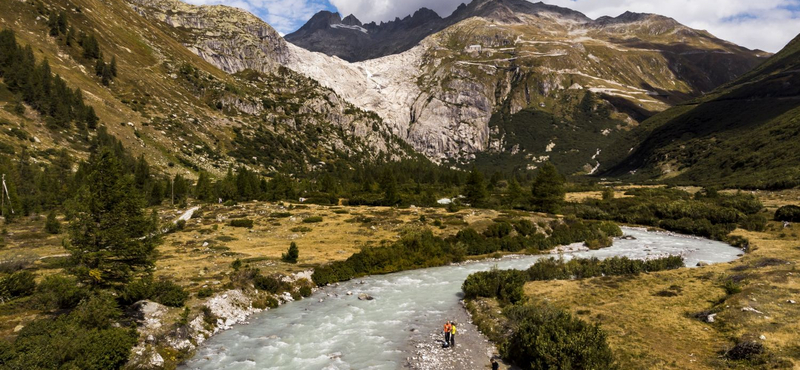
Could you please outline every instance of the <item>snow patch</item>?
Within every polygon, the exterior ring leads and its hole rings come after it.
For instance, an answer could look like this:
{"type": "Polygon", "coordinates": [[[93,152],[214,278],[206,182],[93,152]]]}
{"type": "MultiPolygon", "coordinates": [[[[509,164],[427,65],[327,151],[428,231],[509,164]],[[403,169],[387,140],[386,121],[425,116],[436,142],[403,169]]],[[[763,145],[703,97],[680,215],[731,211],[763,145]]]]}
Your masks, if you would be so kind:
{"type": "Polygon", "coordinates": [[[331,28],[342,29],[346,29],[353,30],[361,32],[365,34],[369,33],[368,32],[365,28],[358,26],[354,25],[336,24],[331,24],[330,26],[331,28]]]}

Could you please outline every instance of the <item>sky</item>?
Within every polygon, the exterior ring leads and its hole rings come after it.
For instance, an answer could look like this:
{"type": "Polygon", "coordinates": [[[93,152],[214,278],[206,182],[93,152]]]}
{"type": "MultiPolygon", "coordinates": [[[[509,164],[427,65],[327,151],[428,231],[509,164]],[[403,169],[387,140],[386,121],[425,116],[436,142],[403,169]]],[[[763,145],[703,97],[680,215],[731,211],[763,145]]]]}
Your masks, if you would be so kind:
{"type": "MultiPolygon", "coordinates": [[[[544,2],[577,10],[594,19],[605,15],[616,16],[626,11],[654,13],[670,17],[692,28],[706,30],[718,37],[749,48],[777,52],[800,33],[800,0],[544,0],[544,2]]],[[[422,7],[429,7],[445,18],[460,4],[471,0],[183,0],[195,4],[221,4],[238,7],[249,11],[263,19],[282,34],[290,33],[299,28],[316,13],[322,10],[337,11],[344,16],[353,14],[364,23],[387,21],[407,16],[422,7]]]]}

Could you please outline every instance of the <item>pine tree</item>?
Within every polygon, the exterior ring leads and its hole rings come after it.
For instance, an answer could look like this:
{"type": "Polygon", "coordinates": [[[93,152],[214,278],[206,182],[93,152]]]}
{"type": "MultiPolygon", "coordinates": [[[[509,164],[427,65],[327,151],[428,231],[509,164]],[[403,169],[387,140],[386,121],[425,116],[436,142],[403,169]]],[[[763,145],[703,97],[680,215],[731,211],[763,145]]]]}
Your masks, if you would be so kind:
{"type": "Polygon", "coordinates": [[[70,242],[67,246],[75,265],[73,271],[82,281],[97,286],[120,285],[128,282],[137,275],[149,273],[153,267],[155,247],[157,243],[156,221],[145,213],[143,200],[135,188],[132,176],[126,175],[120,160],[109,148],[102,148],[90,157],[89,162],[83,166],[88,174],[85,182],[75,198],[75,216],[70,225],[70,242]]]}
{"type": "Polygon", "coordinates": [[[288,263],[296,264],[298,260],[299,254],[299,250],[295,242],[291,242],[291,243],[286,254],[282,254],[282,261],[288,263]]]}
{"type": "Polygon", "coordinates": [[[103,63],[102,75],[101,76],[101,81],[104,86],[109,86],[110,83],[113,79],[113,75],[111,71],[111,69],[109,65],[105,63],[103,63]]]}
{"type": "Polygon", "coordinates": [[[480,206],[486,199],[488,195],[484,182],[484,175],[474,167],[473,168],[468,175],[464,190],[465,199],[471,206],[480,206]]]}
{"type": "Polygon", "coordinates": [[[213,202],[214,198],[213,186],[211,182],[210,176],[206,171],[201,171],[199,175],[195,189],[195,197],[199,200],[209,202],[213,202]]]}
{"type": "Polygon", "coordinates": [[[556,213],[559,209],[564,200],[566,192],[564,185],[565,181],[564,177],[558,173],[558,171],[552,163],[546,162],[542,167],[537,174],[532,186],[532,205],[535,210],[543,212],[556,213]]]}
{"type": "Polygon", "coordinates": [[[118,73],[117,66],[116,57],[114,56],[113,55],[109,65],[109,66],[111,74],[113,77],[117,77],[118,73]]]}
{"type": "Polygon", "coordinates": [[[508,184],[506,199],[506,204],[512,207],[518,206],[525,199],[524,191],[516,179],[511,179],[508,184]]]}
{"type": "Polygon", "coordinates": [[[56,216],[55,211],[51,211],[48,215],[46,220],[45,227],[45,231],[50,234],[59,234],[61,231],[61,225],[56,216]]]}
{"type": "Polygon", "coordinates": [[[172,186],[173,186],[174,203],[180,206],[185,206],[186,204],[189,187],[189,185],[187,181],[182,175],[178,174],[174,177],[172,186]]]}

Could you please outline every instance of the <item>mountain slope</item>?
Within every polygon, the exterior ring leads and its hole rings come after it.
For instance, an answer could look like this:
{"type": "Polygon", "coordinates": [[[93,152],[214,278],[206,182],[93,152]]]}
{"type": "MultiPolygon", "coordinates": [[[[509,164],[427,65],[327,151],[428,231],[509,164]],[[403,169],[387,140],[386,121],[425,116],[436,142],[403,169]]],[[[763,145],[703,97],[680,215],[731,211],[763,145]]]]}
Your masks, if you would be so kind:
{"type": "MultiPolygon", "coordinates": [[[[55,0],[24,2],[15,0],[0,2],[0,28],[14,30],[18,44],[31,46],[37,61],[48,60],[52,72],[63,78],[70,89],[81,88],[85,102],[94,108],[102,123],[136,155],[144,154],[149,162],[161,170],[193,177],[200,168],[220,175],[237,162],[261,167],[265,173],[281,169],[291,173],[311,171],[321,163],[343,158],[354,161],[368,160],[381,155],[398,158],[410,154],[407,145],[391,135],[378,117],[353,106],[327,88],[280,66],[280,49],[241,49],[231,41],[211,44],[219,49],[254,57],[270,53],[263,64],[237,64],[238,74],[228,74],[204,60],[219,61],[208,43],[189,51],[183,44],[188,26],[207,23],[206,13],[185,18],[167,17],[176,27],[165,27],[163,22],[150,22],[123,1],[55,0]],[[80,43],[81,35],[93,35],[105,62],[116,59],[118,75],[105,86],[101,78],[95,75],[96,59],[86,56],[80,43]],[[49,37],[48,25],[51,15],[63,12],[71,31],[49,37]]],[[[85,158],[91,132],[76,126],[53,127],[30,106],[23,105],[21,113],[15,109],[20,99],[0,81],[0,122],[5,128],[2,135],[3,153],[14,157],[25,150],[39,161],[50,161],[55,149],[65,148],[79,158],[85,158]]],[[[253,40],[282,39],[268,25],[252,30],[253,40]]],[[[205,8],[218,17],[228,17],[228,7],[205,8]]],[[[230,27],[216,28],[217,35],[225,36],[230,27]]]]}
{"type": "Polygon", "coordinates": [[[608,171],[606,175],[623,175],[633,173],[638,177],[667,178],[680,183],[697,183],[727,186],[788,188],[800,184],[800,73],[800,35],[780,52],[747,74],[703,97],[668,110],[644,122],[641,129],[632,133],[634,140],[642,143],[632,148],[630,155],[608,171]]]}
{"type": "MultiPolygon", "coordinates": [[[[598,151],[609,155],[619,148],[610,145],[620,136],[650,116],[738,77],[762,61],[763,53],[742,48],[660,16],[628,13],[618,17],[592,20],[573,10],[521,0],[477,0],[462,6],[441,22],[454,24],[423,39],[418,45],[402,53],[355,63],[304,49],[280,39],[253,37],[253,31],[269,26],[243,11],[226,19],[204,16],[204,23],[178,27],[208,12],[208,7],[194,7],[165,0],[128,0],[135,8],[150,19],[161,20],[165,32],[179,34],[183,43],[208,61],[230,73],[237,73],[248,63],[260,63],[251,68],[269,70],[276,62],[317,81],[355,106],[378,114],[393,133],[430,158],[442,162],[464,163],[479,157],[487,167],[502,163],[506,169],[528,170],[550,158],[560,164],[563,171],[570,173],[592,173],[599,170],[598,151]],[[256,58],[224,46],[232,39],[241,50],[279,50],[256,58]],[[524,111],[522,118],[514,116],[524,111]]],[[[354,16],[340,20],[337,14],[328,13],[316,16],[307,29],[328,29],[364,36],[354,16]]],[[[349,50],[350,44],[344,43],[341,50],[349,50]]]]}

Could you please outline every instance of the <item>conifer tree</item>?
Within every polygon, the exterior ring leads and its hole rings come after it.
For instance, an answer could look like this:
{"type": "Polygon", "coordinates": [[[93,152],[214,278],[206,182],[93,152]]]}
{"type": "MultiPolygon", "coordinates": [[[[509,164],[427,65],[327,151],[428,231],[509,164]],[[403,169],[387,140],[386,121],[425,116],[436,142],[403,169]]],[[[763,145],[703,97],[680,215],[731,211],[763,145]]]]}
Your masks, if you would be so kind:
{"type": "Polygon", "coordinates": [[[532,189],[532,205],[534,210],[551,213],[557,213],[564,200],[566,192],[564,185],[565,181],[564,177],[558,173],[558,171],[552,163],[546,162],[542,167],[537,174],[533,182],[532,189]]]}
{"type": "Polygon", "coordinates": [[[282,254],[282,261],[288,263],[296,264],[298,260],[299,254],[299,250],[295,242],[291,242],[286,254],[282,254]]]}
{"type": "Polygon", "coordinates": [[[134,185],[133,177],[126,174],[121,162],[112,151],[104,147],[90,157],[89,162],[84,165],[88,174],[85,182],[75,198],[75,216],[70,225],[70,242],[67,247],[71,254],[74,264],[73,272],[81,280],[94,286],[122,285],[138,275],[150,273],[153,265],[155,248],[157,241],[156,220],[145,213],[143,200],[134,185]]]}
{"type": "Polygon", "coordinates": [[[213,201],[214,197],[213,186],[211,182],[210,176],[206,171],[201,171],[199,175],[195,189],[195,197],[199,200],[209,202],[213,201]]]}
{"type": "Polygon", "coordinates": [[[118,73],[117,66],[116,57],[114,56],[112,56],[112,58],[109,64],[110,72],[113,77],[117,77],[118,73]]]}
{"type": "Polygon", "coordinates": [[[484,182],[483,174],[474,167],[473,168],[468,175],[464,190],[465,200],[473,206],[480,206],[486,199],[488,195],[484,182]]]}

